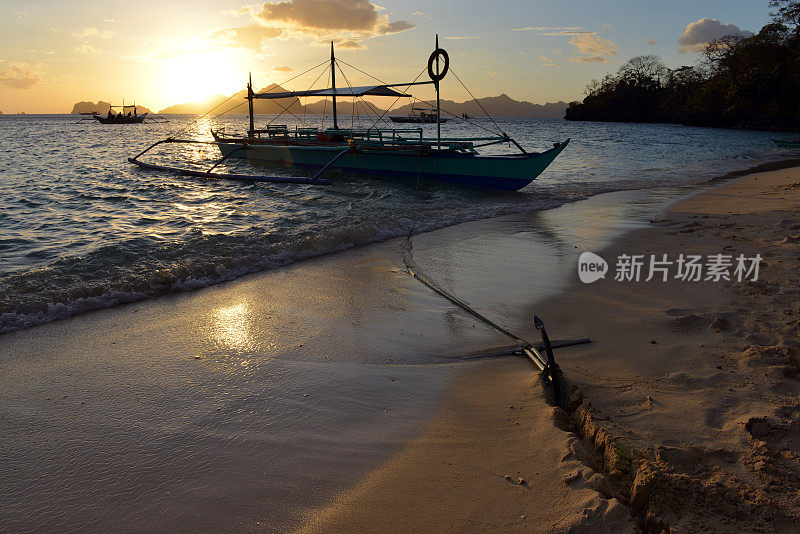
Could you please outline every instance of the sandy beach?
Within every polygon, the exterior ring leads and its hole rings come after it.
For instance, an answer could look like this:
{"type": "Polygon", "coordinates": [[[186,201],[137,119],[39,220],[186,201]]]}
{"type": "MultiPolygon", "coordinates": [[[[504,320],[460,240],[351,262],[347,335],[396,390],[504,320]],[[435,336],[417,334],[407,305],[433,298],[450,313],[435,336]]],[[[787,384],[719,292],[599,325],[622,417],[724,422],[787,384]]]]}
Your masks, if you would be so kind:
{"type": "Polygon", "coordinates": [[[592,344],[556,350],[570,393],[566,412],[553,406],[530,364],[514,358],[485,362],[460,376],[448,391],[444,404],[424,431],[397,455],[327,507],[309,514],[306,532],[476,532],[623,532],[628,531],[797,532],[800,515],[797,487],[800,476],[798,410],[798,252],[800,228],[796,215],[800,202],[800,167],[748,175],[682,200],[654,216],[648,227],[633,231],[603,250],[586,247],[607,259],[611,269],[606,278],[589,285],[577,282],[576,265],[570,270],[574,282],[565,292],[526,310],[544,317],[553,338],[591,337],[592,344]],[[666,280],[614,281],[614,260],[623,254],[664,255],[675,260],[680,254],[762,256],[758,280],[666,280]]]}
{"type": "MultiPolygon", "coordinates": [[[[405,273],[400,253],[403,238],[308,260],[196,291],[95,311],[0,336],[1,429],[6,437],[0,448],[9,468],[0,473],[0,500],[4,529],[17,532],[114,531],[285,531],[303,524],[308,511],[325,505],[389,460],[433,418],[441,402],[453,407],[457,396],[443,394],[451,381],[479,380],[497,364],[515,366],[520,408],[529,393],[530,369],[523,361],[494,362],[466,361],[461,357],[509,347],[509,340],[437,296],[405,273]]],[[[591,243],[609,244],[621,233],[639,225],[684,188],[604,194],[555,209],[477,221],[413,236],[416,265],[508,327],[531,335],[528,305],[559,293],[568,282],[577,251],[591,243]]],[[[502,394],[508,383],[502,376],[491,384],[502,394]]],[[[473,400],[503,399],[496,390],[473,400]]]]}

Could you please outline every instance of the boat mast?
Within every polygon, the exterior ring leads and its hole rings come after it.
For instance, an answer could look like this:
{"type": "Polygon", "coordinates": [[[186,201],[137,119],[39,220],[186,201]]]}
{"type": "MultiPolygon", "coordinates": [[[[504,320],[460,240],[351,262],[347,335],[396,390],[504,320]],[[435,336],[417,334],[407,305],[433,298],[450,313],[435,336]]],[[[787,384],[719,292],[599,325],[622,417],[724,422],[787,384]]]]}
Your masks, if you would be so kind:
{"type": "Polygon", "coordinates": [[[248,95],[247,97],[249,105],[249,126],[248,137],[252,139],[255,135],[254,128],[254,114],[253,99],[254,97],[252,87],[252,73],[249,73],[249,80],[247,88],[248,90],[248,95]]]}
{"type": "MultiPolygon", "coordinates": [[[[440,112],[440,102],[439,79],[440,70],[439,61],[439,56],[437,52],[436,59],[436,69],[437,79],[435,80],[436,100],[436,110],[437,132],[437,148],[441,148],[441,135],[440,112]]],[[[438,34],[436,34],[435,48],[438,52],[439,49],[438,38],[438,34]]]]}
{"type": "Polygon", "coordinates": [[[337,110],[336,97],[335,69],[334,45],[333,41],[331,41],[331,78],[333,93],[332,99],[333,107],[333,126],[335,130],[338,130],[337,110]]]}

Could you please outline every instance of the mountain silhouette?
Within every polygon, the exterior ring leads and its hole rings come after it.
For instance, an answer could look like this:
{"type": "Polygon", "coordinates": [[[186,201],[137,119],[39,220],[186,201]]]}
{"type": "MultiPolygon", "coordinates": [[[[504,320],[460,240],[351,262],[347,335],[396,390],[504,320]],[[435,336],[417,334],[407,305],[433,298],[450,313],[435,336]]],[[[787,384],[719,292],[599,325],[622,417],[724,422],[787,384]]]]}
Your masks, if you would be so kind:
{"type": "MultiPolygon", "coordinates": [[[[451,100],[442,100],[441,105],[444,117],[451,115],[460,116],[465,113],[475,117],[485,116],[481,106],[492,116],[509,117],[563,118],[568,104],[562,101],[540,105],[525,101],[517,101],[505,94],[494,97],[479,98],[480,105],[474,100],[459,103],[451,100]]],[[[173,105],[160,110],[158,114],[203,114],[216,107],[215,113],[247,114],[246,90],[242,90],[229,97],[218,95],[199,101],[173,105]],[[230,100],[222,105],[226,98],[230,100]]],[[[286,111],[296,114],[331,114],[331,101],[323,99],[303,105],[299,99],[286,98],[277,100],[254,99],[254,114],[276,114],[286,111]]],[[[352,112],[352,104],[350,99],[339,99],[337,109],[342,117],[352,112]]],[[[372,104],[371,111],[364,110],[364,106],[360,102],[357,106],[357,113],[362,114],[382,113],[386,111],[372,104]]],[[[411,103],[391,110],[390,115],[405,115],[411,113],[411,103]]],[[[287,90],[277,84],[272,84],[256,92],[282,92],[287,90]]],[[[418,102],[414,107],[420,107],[418,102]]]]}

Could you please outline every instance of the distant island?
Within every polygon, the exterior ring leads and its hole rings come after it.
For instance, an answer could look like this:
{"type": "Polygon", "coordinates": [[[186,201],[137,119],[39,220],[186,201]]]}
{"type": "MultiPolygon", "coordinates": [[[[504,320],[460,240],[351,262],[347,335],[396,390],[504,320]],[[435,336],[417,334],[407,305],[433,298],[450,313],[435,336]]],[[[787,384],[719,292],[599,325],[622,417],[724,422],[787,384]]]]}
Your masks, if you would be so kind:
{"type": "Polygon", "coordinates": [[[800,128],[800,109],[797,105],[797,96],[800,92],[800,78],[797,74],[797,67],[800,63],[800,2],[790,2],[775,15],[773,21],[762,28],[757,34],[747,37],[728,36],[713,41],[705,47],[704,58],[698,65],[670,69],[656,56],[633,57],[614,74],[588,84],[584,101],[571,103],[566,111],[566,120],[676,123],[688,125],[767,130],[791,130],[800,128]]]}
{"type": "MultiPolygon", "coordinates": [[[[107,114],[111,107],[110,103],[102,101],[95,103],[88,101],[84,101],[74,104],[71,114],[94,113],[103,114],[107,114]]],[[[136,105],[137,113],[141,115],[145,113],[151,113],[153,112],[144,106],[136,105]]],[[[132,111],[132,107],[126,111],[132,111]]]]}
{"type": "MultiPolygon", "coordinates": [[[[488,113],[494,116],[507,117],[563,118],[568,104],[562,101],[540,105],[525,101],[517,101],[505,94],[498,96],[477,99],[488,113]]],[[[159,114],[202,114],[218,106],[220,113],[228,111],[234,114],[247,114],[247,107],[245,101],[247,90],[243,90],[229,97],[218,95],[202,101],[179,104],[167,107],[159,111],[159,114]],[[225,105],[221,105],[228,97],[230,99],[225,105]]],[[[282,100],[255,100],[253,111],[257,114],[276,114],[286,110],[296,114],[317,114],[330,113],[331,101],[321,100],[304,105],[298,100],[280,99],[282,100]]],[[[453,115],[460,116],[465,113],[477,117],[484,116],[481,106],[474,100],[459,103],[448,100],[441,100],[442,109],[453,115]]],[[[361,115],[374,113],[381,114],[386,110],[370,105],[371,110],[367,110],[359,103],[356,110],[361,115]]],[[[391,111],[392,114],[402,115],[411,113],[411,104],[407,104],[391,111]]],[[[257,92],[281,92],[287,90],[280,86],[273,84],[257,92]]],[[[352,105],[349,100],[347,105],[340,103],[338,109],[343,116],[352,110],[352,105]]]]}

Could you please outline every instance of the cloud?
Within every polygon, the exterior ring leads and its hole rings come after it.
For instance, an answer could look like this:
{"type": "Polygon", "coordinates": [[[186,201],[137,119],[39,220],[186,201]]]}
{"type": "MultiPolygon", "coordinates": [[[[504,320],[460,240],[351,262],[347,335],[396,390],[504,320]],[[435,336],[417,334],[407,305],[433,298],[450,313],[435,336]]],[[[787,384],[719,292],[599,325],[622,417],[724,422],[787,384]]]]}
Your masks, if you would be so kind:
{"type": "Polygon", "coordinates": [[[584,29],[581,27],[558,27],[538,26],[533,27],[529,27],[513,28],[512,31],[563,31],[580,30],[584,29]]]}
{"type": "Polygon", "coordinates": [[[448,40],[460,40],[477,39],[481,38],[481,36],[444,36],[443,39],[448,40]]]}
{"type": "Polygon", "coordinates": [[[344,31],[375,34],[395,33],[413,28],[413,24],[406,21],[389,22],[388,16],[380,14],[377,6],[368,0],[288,0],[275,3],[264,3],[256,16],[265,25],[287,25],[303,31],[317,34],[334,31],[344,31]]]}
{"type": "Polygon", "coordinates": [[[0,84],[14,89],[27,89],[41,82],[43,77],[43,73],[38,66],[34,66],[24,62],[6,62],[0,68],[0,84]]]}
{"type": "Polygon", "coordinates": [[[545,33],[541,33],[538,35],[549,36],[571,36],[590,35],[594,35],[596,32],[585,30],[560,30],[558,31],[553,31],[545,33]]]}
{"type": "Polygon", "coordinates": [[[430,17],[426,12],[419,10],[412,12],[412,15],[427,19],[431,18],[430,17]]]}
{"type": "Polygon", "coordinates": [[[282,29],[262,26],[256,24],[252,25],[226,29],[217,31],[212,34],[212,38],[223,45],[250,49],[255,50],[260,50],[265,40],[280,36],[283,32],[282,29]]]}
{"type": "Polygon", "coordinates": [[[72,36],[78,39],[82,39],[90,37],[95,37],[103,39],[108,39],[112,37],[113,33],[109,31],[100,31],[95,27],[87,27],[80,32],[72,34],[72,36]]]}
{"type": "Polygon", "coordinates": [[[366,48],[362,44],[358,42],[351,39],[336,41],[335,46],[340,49],[359,49],[366,48]]]}
{"type": "Polygon", "coordinates": [[[541,60],[542,61],[541,66],[547,67],[551,66],[555,66],[556,64],[552,59],[547,56],[543,54],[539,56],[541,60]]]}
{"type": "MultiPolygon", "coordinates": [[[[544,36],[571,37],[569,43],[584,55],[571,57],[569,61],[575,63],[588,63],[607,62],[609,57],[617,55],[617,45],[610,40],[598,36],[596,31],[588,30],[582,27],[570,26],[553,27],[549,26],[528,27],[513,28],[512,31],[530,31],[537,32],[537,35],[544,36]]],[[[539,57],[544,61],[543,66],[553,66],[552,61],[544,56],[539,57]]],[[[604,24],[604,28],[610,26],[604,24]]]]}
{"type": "Polygon", "coordinates": [[[739,28],[731,23],[723,24],[717,19],[702,18],[696,22],[688,24],[679,39],[679,51],[682,53],[693,53],[702,52],[707,44],[716,39],[728,36],[740,37],[740,38],[752,36],[751,32],[739,28]]]}
{"type": "Polygon", "coordinates": [[[396,21],[380,26],[377,32],[378,34],[383,35],[403,32],[414,28],[415,25],[407,21],[396,21]]]}
{"type": "Polygon", "coordinates": [[[608,57],[617,55],[617,48],[616,44],[609,40],[600,37],[594,34],[582,34],[572,38],[569,43],[577,48],[585,56],[578,56],[570,57],[570,62],[581,63],[585,63],[608,62],[608,57]]]}
{"type": "Polygon", "coordinates": [[[608,62],[606,58],[602,56],[588,56],[590,57],[582,56],[574,56],[569,58],[569,61],[573,63],[601,63],[608,62]]]}
{"type": "Polygon", "coordinates": [[[80,54],[87,55],[98,55],[102,53],[102,50],[86,42],[84,42],[74,49],[74,51],[80,54]]]}
{"type": "Polygon", "coordinates": [[[289,72],[293,71],[292,67],[286,66],[277,66],[272,69],[279,72],[289,72]]]}
{"type": "Polygon", "coordinates": [[[582,27],[558,27],[536,26],[534,27],[529,27],[513,28],[512,31],[526,31],[524,32],[532,31],[537,32],[537,35],[546,36],[570,36],[591,35],[596,33],[596,32],[588,30],[582,27]]]}
{"type": "Polygon", "coordinates": [[[656,44],[657,40],[655,39],[647,39],[647,44],[653,46],[656,44]]]}
{"type": "Polygon", "coordinates": [[[227,14],[249,14],[254,21],[251,25],[217,31],[212,34],[212,38],[224,45],[256,49],[260,48],[264,40],[272,38],[295,38],[306,39],[310,37],[327,41],[335,40],[341,48],[358,49],[365,48],[360,41],[377,36],[400,33],[415,28],[414,24],[408,21],[390,21],[388,16],[381,13],[383,8],[367,0],[283,0],[263,3],[259,6],[246,6],[234,11],[226,11],[227,14]]]}

